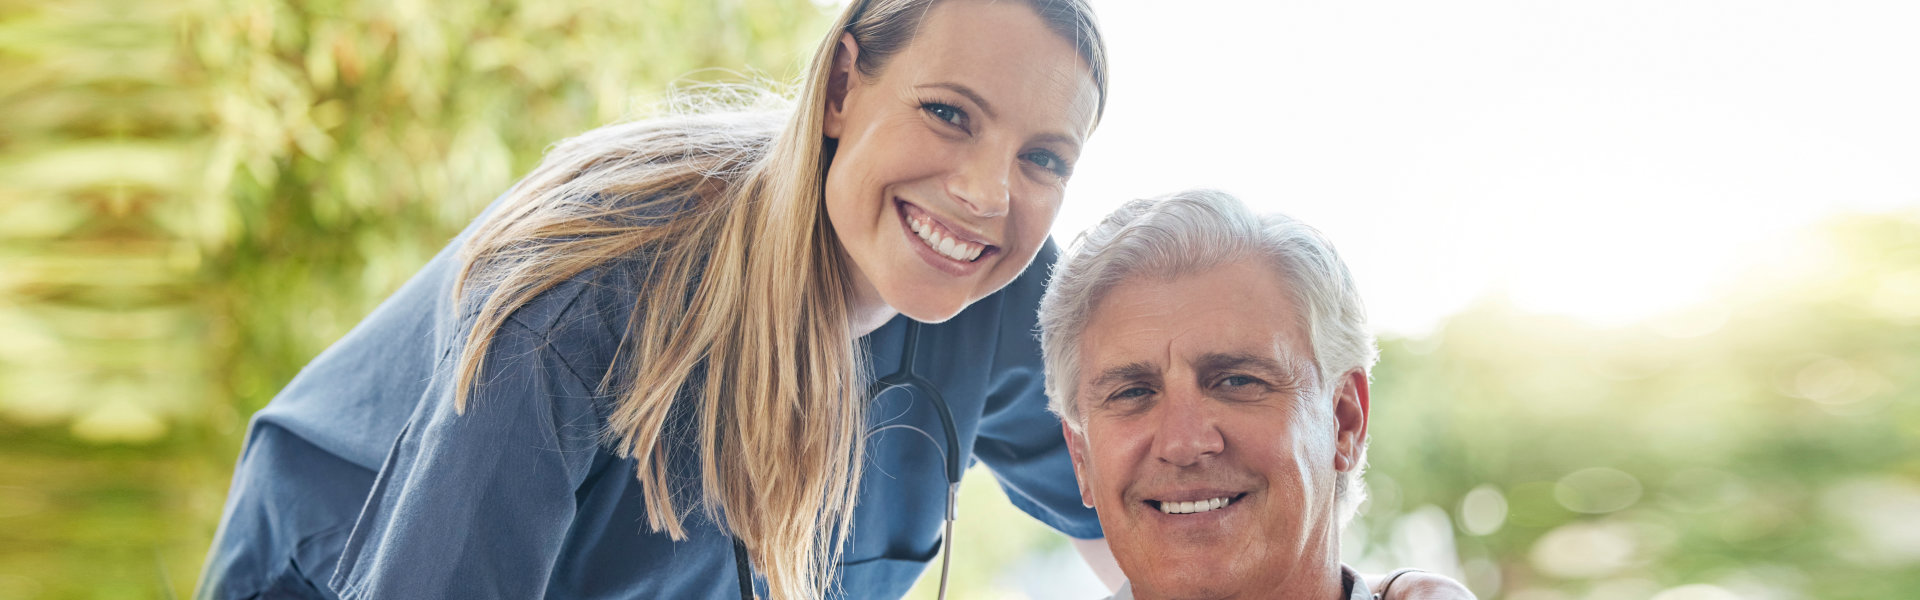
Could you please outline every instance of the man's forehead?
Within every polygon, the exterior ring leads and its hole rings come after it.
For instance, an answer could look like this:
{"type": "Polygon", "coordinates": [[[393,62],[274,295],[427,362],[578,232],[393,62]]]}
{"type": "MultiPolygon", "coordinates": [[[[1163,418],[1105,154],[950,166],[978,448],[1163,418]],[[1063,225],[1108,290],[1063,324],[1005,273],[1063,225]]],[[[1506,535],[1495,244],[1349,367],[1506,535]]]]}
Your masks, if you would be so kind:
{"type": "Polygon", "coordinates": [[[1141,275],[1123,279],[1092,309],[1086,330],[1081,337],[1082,377],[1089,381],[1112,369],[1128,365],[1165,369],[1177,366],[1201,367],[1230,362],[1266,362],[1288,365],[1312,361],[1310,345],[1306,343],[1305,329],[1292,297],[1277,274],[1249,260],[1170,277],[1141,275]]]}

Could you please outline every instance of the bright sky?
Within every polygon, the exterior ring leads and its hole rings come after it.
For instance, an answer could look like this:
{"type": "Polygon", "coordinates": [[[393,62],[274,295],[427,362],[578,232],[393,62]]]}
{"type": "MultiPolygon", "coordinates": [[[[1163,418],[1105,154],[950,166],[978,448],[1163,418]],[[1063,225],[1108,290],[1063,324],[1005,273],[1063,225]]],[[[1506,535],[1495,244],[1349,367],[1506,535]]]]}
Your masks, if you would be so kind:
{"type": "Polygon", "coordinates": [[[1725,0],[1260,2],[1096,0],[1115,66],[1107,117],[1081,161],[1054,234],[1064,243],[1123,200],[1203,185],[1225,189],[1264,209],[1287,212],[1328,232],[1355,271],[1379,329],[1417,336],[1480,296],[1502,292],[1519,308],[1618,324],[1704,299],[1744,255],[1778,241],[1782,234],[1836,212],[1889,210],[1920,205],[1920,2],[1762,2],[1725,0]]]}

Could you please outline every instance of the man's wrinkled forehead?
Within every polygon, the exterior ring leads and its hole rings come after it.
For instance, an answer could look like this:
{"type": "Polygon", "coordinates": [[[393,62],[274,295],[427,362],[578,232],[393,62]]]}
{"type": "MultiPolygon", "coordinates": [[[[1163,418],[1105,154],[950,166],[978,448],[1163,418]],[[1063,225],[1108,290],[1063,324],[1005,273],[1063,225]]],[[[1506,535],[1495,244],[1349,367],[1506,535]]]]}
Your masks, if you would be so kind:
{"type": "Polygon", "coordinates": [[[1161,376],[1172,368],[1205,372],[1255,368],[1277,377],[1300,377],[1296,371],[1306,371],[1306,384],[1318,383],[1314,359],[1304,323],[1283,278],[1251,261],[1240,261],[1193,273],[1172,276],[1138,275],[1121,279],[1091,307],[1087,324],[1076,344],[1081,363],[1079,376],[1082,392],[1130,377],[1161,376]]]}

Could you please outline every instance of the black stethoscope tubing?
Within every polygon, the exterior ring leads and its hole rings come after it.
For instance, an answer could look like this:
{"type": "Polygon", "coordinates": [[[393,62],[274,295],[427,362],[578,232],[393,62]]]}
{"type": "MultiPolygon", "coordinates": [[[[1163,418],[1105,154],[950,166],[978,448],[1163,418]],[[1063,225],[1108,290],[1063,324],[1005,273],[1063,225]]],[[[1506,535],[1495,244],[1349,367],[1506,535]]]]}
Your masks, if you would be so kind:
{"type": "MultiPolygon", "coordinates": [[[[953,523],[956,517],[956,495],[963,473],[962,457],[958,451],[958,435],[951,411],[938,387],[915,371],[921,322],[909,320],[905,335],[904,350],[900,365],[895,372],[876,379],[869,387],[869,398],[876,398],[884,392],[898,388],[915,388],[935,406],[941,421],[947,444],[941,448],[948,485],[941,548],[941,575],[938,597],[944,600],[948,587],[948,573],[951,557],[953,523]]],[[[745,547],[737,538],[732,538],[732,545],[741,600],[753,600],[752,571],[745,547]]],[[[916,427],[904,424],[882,426],[869,431],[868,435],[895,428],[904,428],[921,434],[933,442],[932,435],[916,427]]]]}

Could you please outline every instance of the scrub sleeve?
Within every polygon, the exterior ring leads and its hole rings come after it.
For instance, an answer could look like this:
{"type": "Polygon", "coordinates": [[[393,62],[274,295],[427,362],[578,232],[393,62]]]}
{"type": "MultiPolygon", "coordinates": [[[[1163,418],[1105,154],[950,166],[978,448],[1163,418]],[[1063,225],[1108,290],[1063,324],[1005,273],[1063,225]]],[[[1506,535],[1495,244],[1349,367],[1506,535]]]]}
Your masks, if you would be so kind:
{"type": "Polygon", "coordinates": [[[359,524],[345,543],[343,559],[330,585],[344,598],[538,598],[544,594],[567,532],[575,522],[575,490],[581,487],[599,450],[595,395],[541,332],[510,317],[496,335],[463,415],[454,411],[450,369],[439,369],[416,418],[402,431],[366,500],[359,524]]]}

